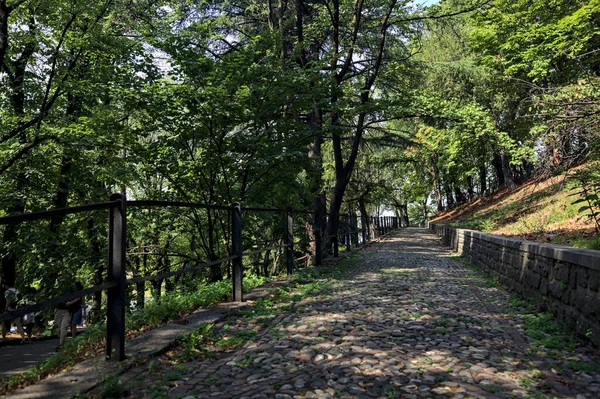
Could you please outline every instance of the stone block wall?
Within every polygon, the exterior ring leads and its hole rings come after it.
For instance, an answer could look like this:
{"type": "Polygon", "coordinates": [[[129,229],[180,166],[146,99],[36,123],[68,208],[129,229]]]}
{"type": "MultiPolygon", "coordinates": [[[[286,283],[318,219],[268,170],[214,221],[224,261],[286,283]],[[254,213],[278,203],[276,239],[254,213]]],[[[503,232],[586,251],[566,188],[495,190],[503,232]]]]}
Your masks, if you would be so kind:
{"type": "Polygon", "coordinates": [[[600,345],[600,251],[585,250],[564,246],[545,244],[491,235],[475,231],[455,228],[444,225],[431,223],[428,228],[443,238],[443,242],[451,247],[471,263],[481,268],[491,275],[496,277],[498,281],[524,297],[533,299],[539,308],[554,314],[560,323],[576,330],[578,334],[589,337],[595,344],[600,345]]]}

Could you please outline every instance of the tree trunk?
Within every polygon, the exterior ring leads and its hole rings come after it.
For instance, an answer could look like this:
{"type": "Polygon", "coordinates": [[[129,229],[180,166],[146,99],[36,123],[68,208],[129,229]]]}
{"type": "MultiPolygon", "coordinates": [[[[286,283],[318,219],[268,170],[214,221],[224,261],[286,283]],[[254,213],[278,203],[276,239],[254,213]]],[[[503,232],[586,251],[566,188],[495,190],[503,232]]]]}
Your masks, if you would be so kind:
{"type": "Polygon", "coordinates": [[[361,216],[361,224],[366,231],[366,240],[370,240],[372,235],[371,231],[370,220],[369,216],[366,210],[365,200],[362,196],[358,201],[359,208],[361,216]]]}
{"type": "Polygon", "coordinates": [[[152,283],[153,289],[153,297],[155,301],[159,301],[162,295],[162,285],[163,279],[159,279],[157,280],[152,280],[151,285],[152,283]]]}
{"type": "MultiPolygon", "coordinates": [[[[5,227],[2,241],[5,247],[5,254],[2,258],[1,264],[2,266],[2,276],[5,282],[9,285],[14,286],[16,280],[17,254],[13,251],[15,251],[16,246],[12,246],[18,241],[18,224],[10,224],[5,227]]],[[[25,201],[18,197],[13,200],[13,205],[6,210],[7,215],[19,214],[24,212],[25,208],[25,201]]],[[[17,188],[25,186],[18,182],[24,181],[25,177],[23,173],[19,173],[17,188]]]]}
{"type": "Polygon", "coordinates": [[[505,153],[504,148],[501,151],[501,157],[502,171],[504,179],[505,184],[509,191],[513,191],[516,187],[513,177],[508,157],[505,153]]]}
{"type": "Polygon", "coordinates": [[[358,221],[355,208],[351,207],[349,212],[351,233],[351,244],[357,246],[359,241],[358,221]]]}
{"type": "Polygon", "coordinates": [[[453,198],[451,186],[449,184],[445,184],[444,189],[446,197],[447,205],[446,209],[450,209],[454,208],[455,204],[454,198],[453,198]]]}
{"type": "Polygon", "coordinates": [[[494,169],[496,177],[497,185],[496,189],[497,189],[501,186],[503,186],[505,182],[502,164],[502,159],[500,154],[499,153],[495,153],[492,160],[492,165],[494,169]]]}
{"type": "Polygon", "coordinates": [[[433,181],[434,182],[433,186],[436,202],[438,212],[442,212],[443,208],[441,188],[440,174],[439,169],[437,165],[438,155],[434,153],[431,156],[432,169],[433,181]]]}
{"type": "MultiPolygon", "coordinates": [[[[340,29],[343,23],[340,19],[340,0],[333,0],[332,46],[333,56],[331,60],[331,70],[336,72],[332,77],[332,83],[330,99],[331,109],[331,125],[332,143],[335,172],[335,184],[332,192],[329,211],[331,216],[328,225],[328,235],[337,235],[338,227],[338,219],[344,195],[354,169],[363,134],[364,134],[367,111],[360,111],[355,120],[349,151],[342,151],[342,137],[347,130],[337,110],[338,102],[338,96],[344,93],[342,85],[348,74],[352,73],[351,64],[354,57],[355,46],[360,31],[363,6],[363,2],[356,2],[352,27],[352,35],[348,47],[348,53],[343,56],[340,55],[340,29]],[[349,154],[345,163],[343,158],[344,154],[349,154]]],[[[392,1],[381,20],[378,38],[378,48],[368,74],[364,75],[364,83],[361,88],[357,103],[364,107],[371,102],[371,93],[383,62],[388,30],[391,25],[388,21],[393,11],[396,2],[392,1]]]]}
{"type": "Polygon", "coordinates": [[[457,184],[454,184],[454,191],[457,205],[458,204],[460,204],[466,202],[467,199],[463,193],[460,188],[457,184]]]}
{"type": "MultiPolygon", "coordinates": [[[[93,216],[90,216],[87,223],[87,234],[91,249],[92,257],[92,262],[96,263],[94,270],[94,285],[98,285],[103,283],[103,277],[105,265],[106,262],[102,259],[100,239],[96,230],[96,225],[93,216]]],[[[102,302],[102,290],[93,294],[92,316],[92,322],[99,322],[102,318],[101,314],[102,302]]]]}
{"type": "MultiPolygon", "coordinates": [[[[322,174],[323,170],[322,163],[322,150],[323,136],[317,133],[322,131],[322,115],[320,110],[314,107],[312,112],[309,116],[308,121],[310,130],[316,133],[316,137],[309,149],[308,156],[313,165],[313,183],[311,191],[313,196],[312,209],[315,214],[315,218],[313,221],[316,231],[311,233],[309,236],[311,240],[316,240],[315,234],[321,234],[322,248],[327,248],[329,240],[325,232],[325,227],[327,222],[326,199],[322,186],[322,174]],[[316,218],[318,214],[318,221],[316,218]]],[[[312,256],[316,256],[316,243],[311,243],[311,248],[312,256]]]]}
{"type": "Polygon", "coordinates": [[[265,277],[269,277],[269,263],[271,251],[270,249],[265,252],[263,263],[263,274],[265,277]]]}
{"type": "Polygon", "coordinates": [[[487,188],[487,170],[485,166],[484,164],[484,166],[480,166],[479,170],[480,190],[480,194],[482,197],[486,194],[487,188]]]}
{"type": "Polygon", "coordinates": [[[406,201],[403,205],[403,219],[402,223],[403,227],[409,227],[410,225],[410,223],[408,211],[408,204],[406,201]]]}
{"type": "Polygon", "coordinates": [[[5,63],[5,56],[8,49],[8,19],[11,12],[12,8],[8,7],[5,0],[0,0],[0,71],[3,71],[5,63]]]}
{"type": "Polygon", "coordinates": [[[256,276],[260,276],[260,266],[261,262],[260,261],[261,253],[256,253],[253,262],[254,272],[256,276]]]}
{"type": "Polygon", "coordinates": [[[329,254],[334,250],[330,247],[333,245],[339,245],[338,239],[339,225],[339,213],[341,208],[343,197],[347,183],[340,179],[333,188],[329,209],[329,217],[327,223],[327,236],[329,244],[328,249],[329,254]]]}
{"type": "Polygon", "coordinates": [[[426,227],[428,220],[428,213],[427,202],[427,198],[425,198],[422,202],[422,208],[424,223],[426,227]]]}
{"type": "MultiPolygon", "coordinates": [[[[10,63],[13,69],[11,74],[9,74],[10,82],[10,100],[14,113],[22,119],[25,115],[25,96],[24,79],[27,65],[36,48],[36,43],[31,42],[26,45],[21,54],[17,59],[10,63]]],[[[7,225],[4,231],[2,242],[6,249],[1,261],[2,269],[2,275],[6,283],[14,285],[16,280],[17,258],[15,251],[16,245],[18,241],[18,225],[7,225]]],[[[0,66],[0,70],[4,70],[10,62],[4,59],[8,48],[8,34],[7,27],[9,14],[13,10],[2,0],[0,0],[0,58],[3,62],[0,66]]],[[[21,170],[17,175],[17,180],[15,190],[16,192],[11,204],[6,210],[7,215],[19,214],[24,212],[26,199],[21,197],[23,190],[27,183],[25,173],[21,170]]],[[[19,144],[23,145],[27,142],[27,138],[23,132],[17,136],[19,144]]]]}
{"type": "Polygon", "coordinates": [[[467,191],[468,199],[469,201],[473,201],[475,194],[473,178],[472,176],[468,176],[467,179],[467,191]]]}

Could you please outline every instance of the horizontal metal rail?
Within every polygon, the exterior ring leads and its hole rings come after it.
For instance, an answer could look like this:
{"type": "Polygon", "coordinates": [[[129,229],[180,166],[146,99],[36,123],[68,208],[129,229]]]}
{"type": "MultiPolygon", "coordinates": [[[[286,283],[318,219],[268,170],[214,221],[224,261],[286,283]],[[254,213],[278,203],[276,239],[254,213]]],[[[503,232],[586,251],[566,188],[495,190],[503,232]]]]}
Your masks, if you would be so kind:
{"type": "MultiPolygon", "coordinates": [[[[285,212],[289,211],[287,209],[273,208],[250,207],[242,207],[241,210],[242,212],[246,211],[259,212],[285,212]]],[[[316,213],[312,211],[302,210],[292,210],[294,214],[314,214],[316,213]]]]}
{"type": "MultiPolygon", "coordinates": [[[[108,201],[104,202],[71,207],[54,209],[0,217],[0,225],[14,224],[23,222],[50,218],[56,216],[63,216],[72,214],[107,209],[119,205],[121,201],[108,201]]],[[[213,209],[231,211],[233,207],[222,205],[211,205],[207,204],[178,201],[146,200],[129,200],[125,202],[127,207],[181,207],[190,208],[213,209]]],[[[242,207],[241,211],[268,212],[285,212],[285,209],[271,208],[247,207],[242,207]]],[[[303,210],[292,210],[296,214],[315,214],[315,212],[303,210]]]]}
{"type": "Polygon", "coordinates": [[[106,201],[108,202],[97,203],[65,208],[61,208],[43,211],[0,217],[0,225],[14,224],[28,221],[51,218],[51,217],[92,211],[106,209],[120,205],[120,201],[106,201]]]}

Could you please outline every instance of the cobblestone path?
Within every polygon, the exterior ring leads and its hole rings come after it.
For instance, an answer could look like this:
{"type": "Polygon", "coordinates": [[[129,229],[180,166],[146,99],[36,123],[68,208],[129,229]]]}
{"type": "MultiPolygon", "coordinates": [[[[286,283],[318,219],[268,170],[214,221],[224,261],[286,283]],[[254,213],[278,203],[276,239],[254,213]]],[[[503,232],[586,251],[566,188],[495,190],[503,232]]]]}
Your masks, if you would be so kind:
{"type": "Polygon", "coordinates": [[[203,358],[165,367],[160,362],[135,368],[124,375],[123,380],[140,384],[132,390],[132,398],[153,397],[164,382],[162,394],[171,398],[424,398],[600,398],[600,376],[596,366],[598,360],[589,348],[582,347],[566,352],[556,349],[552,352],[536,346],[523,332],[522,319],[509,305],[509,295],[480,273],[451,256],[449,250],[440,246],[438,238],[423,229],[410,228],[399,231],[381,243],[370,246],[360,253],[360,260],[340,279],[335,280],[328,291],[304,299],[266,323],[249,317],[231,320],[214,327],[215,331],[234,333],[236,329],[253,332],[243,346],[218,352],[211,358],[203,358]]]}

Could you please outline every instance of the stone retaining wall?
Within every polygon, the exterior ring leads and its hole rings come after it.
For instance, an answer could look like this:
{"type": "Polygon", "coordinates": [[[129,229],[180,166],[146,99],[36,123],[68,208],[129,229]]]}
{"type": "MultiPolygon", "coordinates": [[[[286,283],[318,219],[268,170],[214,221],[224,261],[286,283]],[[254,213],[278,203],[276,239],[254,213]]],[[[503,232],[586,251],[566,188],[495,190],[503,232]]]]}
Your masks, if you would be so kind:
{"type": "Polygon", "coordinates": [[[600,345],[600,251],[586,250],[563,246],[545,244],[491,235],[475,231],[455,228],[444,225],[430,223],[429,228],[442,238],[443,242],[450,246],[471,263],[481,268],[498,279],[500,283],[508,287],[524,297],[533,299],[539,308],[553,313],[559,321],[576,330],[578,334],[589,337],[596,344],[600,345]]]}

